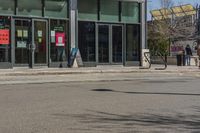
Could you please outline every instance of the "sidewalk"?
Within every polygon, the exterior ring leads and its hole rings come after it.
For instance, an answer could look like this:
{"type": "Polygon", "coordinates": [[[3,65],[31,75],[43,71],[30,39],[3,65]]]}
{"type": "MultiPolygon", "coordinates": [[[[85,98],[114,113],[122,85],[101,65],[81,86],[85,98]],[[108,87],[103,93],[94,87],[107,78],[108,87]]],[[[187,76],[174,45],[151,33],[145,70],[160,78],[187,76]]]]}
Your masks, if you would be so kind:
{"type": "MultiPolygon", "coordinates": [[[[199,78],[200,76],[200,71],[198,67],[190,66],[191,67],[186,66],[182,67],[172,66],[167,66],[169,67],[165,70],[155,70],[154,64],[151,69],[139,69],[139,67],[134,67],[112,66],[100,66],[96,67],[78,68],[37,68],[31,69],[27,68],[23,68],[5,69],[7,70],[0,69],[0,87],[1,89],[1,85],[18,84],[38,84],[49,83],[65,83],[78,82],[76,83],[83,82],[88,82],[111,81],[123,81],[142,80],[146,80],[155,79],[164,80],[169,78],[171,79],[190,77],[199,78]]],[[[159,67],[157,66],[156,66],[157,69],[159,67]]]]}
{"type": "Polygon", "coordinates": [[[181,66],[169,65],[166,70],[155,70],[155,68],[162,68],[163,66],[154,65],[153,64],[151,69],[140,69],[140,67],[133,67],[115,66],[103,66],[93,67],[75,68],[36,68],[32,69],[26,68],[22,68],[4,69],[0,69],[0,76],[11,76],[36,75],[56,75],[75,74],[81,74],[100,73],[200,73],[200,69],[196,66],[181,66]]]}

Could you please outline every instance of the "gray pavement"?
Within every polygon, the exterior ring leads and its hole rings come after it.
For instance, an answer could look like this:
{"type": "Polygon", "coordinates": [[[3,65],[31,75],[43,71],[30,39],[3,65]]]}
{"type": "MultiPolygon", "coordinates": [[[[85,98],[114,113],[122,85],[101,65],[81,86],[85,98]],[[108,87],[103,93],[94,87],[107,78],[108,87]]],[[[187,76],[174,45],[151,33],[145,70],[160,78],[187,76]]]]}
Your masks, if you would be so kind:
{"type": "MultiPolygon", "coordinates": [[[[199,133],[200,129],[200,78],[195,76],[169,73],[135,73],[136,75],[132,76],[127,73],[115,73],[109,77],[120,77],[123,79],[129,77],[128,81],[112,81],[90,82],[75,82],[28,84],[8,84],[0,85],[0,133],[199,133]]],[[[100,78],[98,74],[90,77],[100,78]]],[[[55,80],[58,76],[54,74],[54,78],[55,80]]],[[[108,73],[104,78],[109,78],[108,73]]],[[[53,75],[45,75],[49,76],[53,78],[53,75]]]]}
{"type": "Polygon", "coordinates": [[[200,84],[200,73],[198,68],[193,66],[185,67],[169,66],[165,71],[158,71],[153,68],[149,70],[140,69],[137,67],[105,66],[92,68],[66,68],[62,69],[50,68],[37,68],[33,69],[23,68],[16,68],[8,70],[0,70],[0,133],[139,133],[177,133],[196,133],[200,131],[200,120],[199,116],[200,102],[200,92],[199,88],[200,84]]]}

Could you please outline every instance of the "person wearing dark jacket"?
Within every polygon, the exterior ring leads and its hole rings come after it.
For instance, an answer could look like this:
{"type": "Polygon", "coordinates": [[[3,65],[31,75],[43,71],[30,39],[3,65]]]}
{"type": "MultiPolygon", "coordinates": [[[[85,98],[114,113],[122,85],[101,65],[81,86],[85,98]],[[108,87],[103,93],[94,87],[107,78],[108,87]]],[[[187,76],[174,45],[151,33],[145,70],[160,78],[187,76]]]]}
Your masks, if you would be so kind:
{"type": "Polygon", "coordinates": [[[186,53],[185,57],[185,61],[187,66],[190,66],[191,59],[192,53],[192,51],[189,45],[187,45],[185,49],[185,55],[186,53]]]}

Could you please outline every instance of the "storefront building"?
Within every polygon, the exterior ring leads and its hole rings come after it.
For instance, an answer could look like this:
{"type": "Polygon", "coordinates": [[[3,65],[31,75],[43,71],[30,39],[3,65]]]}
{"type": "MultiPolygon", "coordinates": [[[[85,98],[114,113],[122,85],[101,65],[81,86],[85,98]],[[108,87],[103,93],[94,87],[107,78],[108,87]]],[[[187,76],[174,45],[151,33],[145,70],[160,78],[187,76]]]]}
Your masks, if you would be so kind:
{"type": "Polygon", "coordinates": [[[50,67],[67,67],[70,56],[70,48],[79,48],[84,65],[85,66],[110,65],[139,65],[141,58],[141,49],[144,49],[146,45],[146,25],[145,21],[146,11],[146,4],[144,0],[33,0],[35,1],[27,0],[0,0],[0,68],[27,67],[47,66],[50,67]]]}

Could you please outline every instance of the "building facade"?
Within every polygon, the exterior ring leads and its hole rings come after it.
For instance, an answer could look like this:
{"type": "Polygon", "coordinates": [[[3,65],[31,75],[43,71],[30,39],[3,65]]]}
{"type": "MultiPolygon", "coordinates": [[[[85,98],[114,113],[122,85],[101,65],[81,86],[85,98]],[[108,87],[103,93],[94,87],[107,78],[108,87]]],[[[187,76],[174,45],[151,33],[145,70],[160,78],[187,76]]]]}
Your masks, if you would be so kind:
{"type": "Polygon", "coordinates": [[[45,66],[52,67],[66,67],[70,58],[70,52],[72,48],[79,48],[84,66],[110,65],[140,65],[141,57],[141,50],[146,47],[146,2],[143,0],[33,0],[35,1],[27,0],[0,0],[0,68],[27,67],[45,66]]]}

